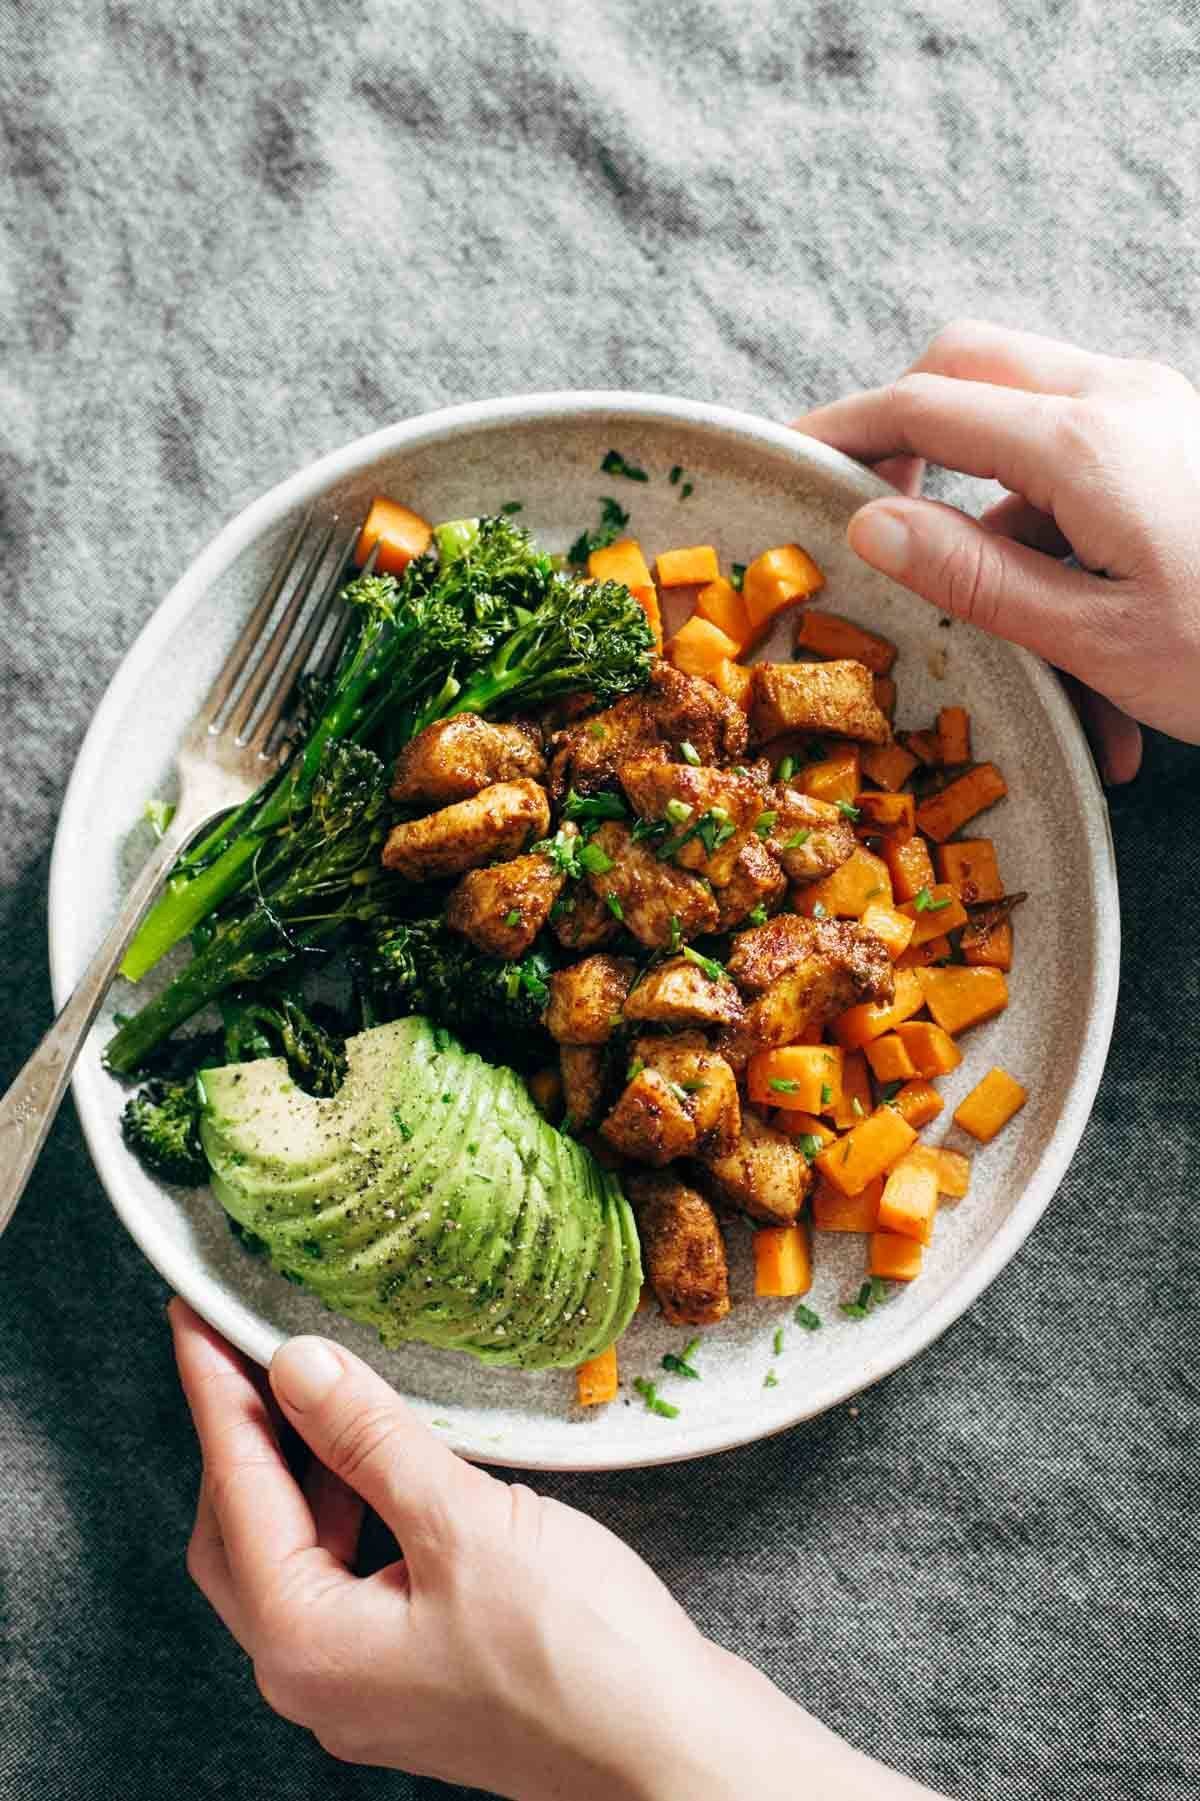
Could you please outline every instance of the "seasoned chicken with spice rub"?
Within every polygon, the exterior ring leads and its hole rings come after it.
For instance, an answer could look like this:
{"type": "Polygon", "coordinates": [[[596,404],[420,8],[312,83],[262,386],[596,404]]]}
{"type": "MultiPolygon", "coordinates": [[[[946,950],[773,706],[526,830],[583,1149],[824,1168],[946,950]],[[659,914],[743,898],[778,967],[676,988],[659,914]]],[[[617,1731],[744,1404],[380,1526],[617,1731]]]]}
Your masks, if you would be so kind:
{"type": "Polygon", "coordinates": [[[779,1225],[793,1222],[799,1215],[815,1178],[809,1165],[792,1140],[747,1110],[742,1116],[741,1133],[733,1148],[722,1155],[703,1158],[718,1198],[763,1223],[779,1225]]]}
{"type": "Polygon", "coordinates": [[[445,807],[429,815],[394,826],[381,852],[384,866],[415,882],[451,877],[498,858],[511,857],[548,831],[550,812],[545,789],[528,778],[489,786],[473,797],[445,807]]]}
{"type": "Polygon", "coordinates": [[[834,804],[808,796],[784,784],[776,784],[762,804],[771,817],[769,834],[765,841],[768,850],[780,863],[788,879],[798,883],[818,880],[832,873],[850,857],[858,843],[850,819],[834,804]]]}
{"type": "Polygon", "coordinates": [[[859,1001],[889,1001],[895,992],[892,965],[882,941],[855,921],[809,920],[788,913],[740,935],[726,967],[744,993],[755,995],[741,1024],[724,1030],[716,1042],[721,1053],[739,1072],[756,1051],[797,1042],[808,1029],[820,1026],[859,1001]]]}
{"type": "Polygon", "coordinates": [[[701,1033],[691,1032],[662,1037],[640,1037],[633,1043],[626,1087],[601,1128],[602,1137],[624,1155],[659,1167],[677,1156],[711,1152],[718,1155],[736,1142],[742,1118],[736,1080],[726,1061],[711,1051],[701,1033]]]}
{"type": "Polygon", "coordinates": [[[526,777],[539,780],[547,768],[533,728],[489,722],[472,713],[462,713],[428,725],[402,749],[397,761],[390,791],[392,800],[411,809],[442,807],[475,794],[496,783],[526,777]]]}
{"type": "Polygon", "coordinates": [[[622,1021],[622,1010],[636,973],[636,967],[632,960],[598,953],[556,972],[550,977],[550,995],[544,1016],[545,1027],[560,1044],[600,1045],[607,1042],[622,1021]]]}
{"type": "Polygon", "coordinates": [[[612,783],[621,762],[659,745],[664,757],[677,755],[681,743],[690,743],[702,764],[722,765],[742,757],[747,743],[746,717],[742,711],[707,681],[681,673],[663,660],[654,661],[648,686],[622,698],[616,704],[553,735],[550,744],[550,787],[555,800],[561,800],[571,787],[585,793],[612,783]]]}
{"type": "Polygon", "coordinates": [[[726,1251],[720,1227],[710,1203],[700,1194],[671,1175],[641,1172],[627,1176],[625,1187],[637,1218],[647,1278],[669,1324],[709,1326],[726,1317],[730,1310],[726,1251]]]}
{"type": "Polygon", "coordinates": [[[719,975],[706,972],[704,960],[696,961],[681,955],[651,965],[637,982],[625,1002],[624,1015],[627,1020],[666,1027],[714,1027],[738,1023],[744,1015],[744,1005],[735,984],[719,975]]]}
{"type": "Polygon", "coordinates": [[[846,659],[817,663],[778,664],[761,662],[753,667],[749,711],[750,734],[753,742],[760,745],[789,732],[827,733],[872,744],[885,744],[891,737],[891,727],[875,701],[871,671],[858,661],[846,659]]]}
{"type": "Polygon", "coordinates": [[[547,920],[566,878],[545,855],[532,852],[515,859],[466,872],[448,897],[446,913],[447,924],[471,940],[480,950],[508,959],[520,959],[527,951],[547,920]]]}
{"type": "Polygon", "coordinates": [[[730,880],[740,851],[764,808],[762,789],[751,776],[686,762],[664,761],[660,753],[633,757],[621,763],[616,775],[636,813],[645,820],[662,822],[667,829],[655,849],[660,856],[669,848],[675,865],[698,872],[718,888],[730,880]]]}
{"type": "Polygon", "coordinates": [[[591,863],[586,865],[589,888],[641,944],[656,949],[715,930],[719,910],[710,887],[701,879],[657,857],[648,840],[634,840],[628,827],[617,821],[606,821],[590,840],[591,863]]]}

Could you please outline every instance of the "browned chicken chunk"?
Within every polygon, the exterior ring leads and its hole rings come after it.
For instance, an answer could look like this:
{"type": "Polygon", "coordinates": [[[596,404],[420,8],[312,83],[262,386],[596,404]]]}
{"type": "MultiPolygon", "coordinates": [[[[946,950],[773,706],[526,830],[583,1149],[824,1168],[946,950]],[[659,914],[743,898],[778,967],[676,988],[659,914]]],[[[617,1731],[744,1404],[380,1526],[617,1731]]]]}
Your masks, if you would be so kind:
{"type": "Polygon", "coordinates": [[[875,703],[870,669],[852,659],[845,659],[819,663],[776,664],[763,662],[753,667],[749,717],[752,740],[762,744],[784,733],[796,731],[826,732],[873,744],[886,743],[892,734],[887,719],[875,703]]]}
{"type": "Polygon", "coordinates": [[[447,925],[470,939],[481,950],[506,959],[522,958],[545,923],[566,878],[544,854],[532,853],[504,862],[466,872],[449,896],[446,913],[447,925]]]}
{"type": "Polygon", "coordinates": [[[765,844],[753,833],[742,846],[728,883],[717,892],[719,912],[718,930],[725,931],[740,924],[755,907],[762,906],[770,914],[781,902],[787,890],[787,877],[765,844]]]}
{"type": "Polygon", "coordinates": [[[693,746],[703,764],[721,764],[739,759],[746,747],[746,715],[710,683],[684,674],[661,659],[654,661],[647,687],[624,697],[609,708],[556,733],[551,741],[550,786],[557,800],[572,786],[585,792],[612,782],[619,764],[635,754],[657,745],[674,757],[685,740],[693,746]]]}
{"type": "Polygon", "coordinates": [[[626,1086],[615,1106],[600,1127],[601,1138],[623,1155],[657,1166],[663,1166],[677,1157],[690,1154],[696,1143],[696,1128],[684,1094],[655,1070],[643,1068],[626,1086]]]}
{"type": "Polygon", "coordinates": [[[550,979],[550,998],[543,1017],[547,1029],[556,1040],[566,1044],[599,1045],[607,1042],[622,1020],[622,1009],[636,972],[633,961],[604,954],[595,954],[554,973],[550,979]]]}
{"type": "Polygon", "coordinates": [[[589,888],[641,943],[654,948],[668,945],[680,935],[685,941],[716,928],[718,906],[709,887],[697,877],[657,858],[647,841],[633,841],[629,829],[618,821],[606,821],[589,841],[594,853],[598,848],[608,866],[587,871],[589,888]]]}
{"type": "Polygon", "coordinates": [[[724,1058],[712,1051],[699,1031],[686,1031],[664,1036],[640,1036],[632,1046],[633,1068],[641,1062],[668,1081],[681,1096],[694,1124],[696,1152],[719,1154],[737,1141],[742,1115],[735,1076],[724,1058]]]}
{"type": "Polygon", "coordinates": [[[743,1115],[740,1139],[728,1154],[704,1159],[717,1194],[725,1201],[761,1222],[778,1225],[793,1222],[799,1215],[813,1182],[812,1169],[790,1138],[760,1120],[757,1115],[748,1110],[743,1115]]]}
{"type": "Polygon", "coordinates": [[[576,884],[569,893],[561,897],[551,914],[551,929],[564,948],[587,952],[596,949],[611,941],[620,930],[619,924],[606,902],[582,884],[576,884]]]}
{"type": "Polygon", "coordinates": [[[634,986],[625,1003],[625,1019],[670,1027],[733,1025],[743,1017],[744,1007],[736,986],[730,980],[715,980],[694,962],[681,955],[653,965],[634,986]]]}
{"type": "Polygon", "coordinates": [[[740,1025],[725,1029],[716,1046],[733,1067],[739,1071],[757,1050],[794,1043],[810,1027],[822,1025],[858,1001],[891,999],[895,988],[892,966],[882,942],[855,922],[835,920],[811,921],[787,914],[741,936],[728,962],[740,985],[757,994],[740,1025]],[[796,928],[813,927],[812,936],[796,928]]]}
{"type": "Polygon", "coordinates": [[[438,808],[473,795],[494,784],[524,777],[539,778],[545,773],[545,761],[532,729],[510,724],[493,724],[472,713],[463,713],[427,726],[400,751],[390,792],[393,799],[404,806],[438,808]]]}
{"type": "Polygon", "coordinates": [[[858,843],[851,822],[834,804],[811,797],[784,785],[776,785],[765,805],[776,814],[766,846],[782,865],[788,878],[796,883],[817,880],[831,873],[850,857],[858,843]]]}
{"type": "Polygon", "coordinates": [[[719,888],[730,880],[740,851],[764,808],[762,789],[750,776],[682,762],[663,761],[661,755],[641,755],[626,760],[618,767],[617,776],[636,813],[646,820],[667,821],[668,831],[664,843],[680,842],[670,858],[680,867],[697,871],[719,888]],[[708,827],[707,839],[715,847],[710,851],[700,830],[695,829],[705,821],[708,827]]]}
{"type": "Polygon", "coordinates": [[[570,1128],[575,1130],[591,1125],[598,1116],[604,1088],[605,1054],[600,1046],[588,1044],[561,1044],[559,1054],[565,1116],[570,1128]]]}
{"type": "Polygon", "coordinates": [[[543,837],[549,827],[550,811],[544,788],[528,778],[490,785],[472,798],[447,806],[425,817],[394,826],[383,848],[383,864],[413,882],[461,875],[465,870],[520,852],[531,838],[543,837]]]}
{"type": "Polygon", "coordinates": [[[709,1325],[721,1321],[730,1311],[726,1250],[714,1210],[702,1195],[667,1174],[632,1173],[624,1184],[636,1214],[647,1277],[667,1321],[674,1325],[709,1325]]]}

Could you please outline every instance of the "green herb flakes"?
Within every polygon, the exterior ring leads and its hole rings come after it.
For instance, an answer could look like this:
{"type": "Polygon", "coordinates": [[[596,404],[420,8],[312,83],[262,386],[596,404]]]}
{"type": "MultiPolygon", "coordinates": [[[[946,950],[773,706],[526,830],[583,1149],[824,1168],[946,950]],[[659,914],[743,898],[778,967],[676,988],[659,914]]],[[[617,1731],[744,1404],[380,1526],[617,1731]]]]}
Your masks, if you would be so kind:
{"type": "Polygon", "coordinates": [[[613,916],[619,921],[623,923],[625,917],[622,904],[616,893],[612,891],[608,891],[605,896],[605,902],[613,916]]]}
{"type": "Polygon", "coordinates": [[[717,960],[703,955],[689,945],[684,945],[682,953],[685,959],[701,969],[708,979],[717,982],[729,979],[722,964],[717,960]]]}
{"type": "Polygon", "coordinates": [[[613,868],[613,861],[599,845],[593,842],[583,844],[578,853],[578,862],[586,872],[602,876],[613,868]]]}
{"type": "Polygon", "coordinates": [[[779,1386],[779,1380],[775,1371],[772,1369],[767,1372],[762,1386],[766,1389],[772,1389],[779,1386]]]}
{"type": "Polygon", "coordinates": [[[773,1351],[776,1356],[782,1355],[784,1351],[785,1337],[784,1328],[781,1326],[776,1328],[773,1337],[773,1351]]]}
{"type": "Polygon", "coordinates": [[[793,776],[796,766],[795,757],[789,754],[782,758],[776,768],[775,779],[780,782],[786,783],[793,776]]]}
{"type": "Polygon", "coordinates": [[[509,516],[513,516],[523,511],[523,503],[515,501],[509,501],[501,504],[500,513],[509,516]]]}
{"type": "Polygon", "coordinates": [[[820,1102],[822,1107],[826,1107],[832,1104],[833,1096],[833,1091],[830,1084],[823,1084],[820,1091],[820,1102]]]}
{"type": "Polygon", "coordinates": [[[655,1384],[646,1377],[635,1377],[633,1383],[633,1387],[643,1399],[648,1410],[663,1417],[671,1419],[678,1417],[679,1408],[663,1400],[658,1394],[655,1384]]]}
{"type": "Polygon", "coordinates": [[[701,1374],[692,1364],[691,1359],[702,1341],[699,1337],[694,1337],[684,1348],[681,1354],[667,1352],[662,1359],[662,1367],[670,1372],[692,1380],[701,1380],[701,1374]]]}
{"type": "Polygon", "coordinates": [[[781,843],[780,848],[784,852],[800,848],[811,838],[811,829],[801,829],[792,833],[781,843]]]}
{"type": "Polygon", "coordinates": [[[756,835],[763,840],[769,838],[774,827],[777,817],[777,810],[768,809],[759,814],[754,827],[756,835]]]}
{"type": "Polygon", "coordinates": [[[735,562],[731,564],[730,577],[731,586],[737,591],[742,591],[746,569],[746,565],[735,562]]]}
{"type": "Polygon", "coordinates": [[[620,476],[637,483],[646,483],[649,479],[648,473],[640,467],[630,462],[618,450],[610,449],[603,458],[600,467],[601,471],[606,474],[620,476]]]}
{"type": "Polygon", "coordinates": [[[393,1122],[405,1143],[413,1138],[413,1129],[402,1117],[398,1108],[393,1108],[392,1113],[393,1122]]]}
{"type": "Polygon", "coordinates": [[[813,905],[812,917],[815,919],[825,919],[828,915],[827,910],[823,903],[818,902],[813,905]]]}
{"type": "Polygon", "coordinates": [[[838,800],[836,804],[839,810],[843,815],[852,820],[857,820],[861,814],[861,809],[849,802],[842,800],[838,800]]]}
{"type": "Polygon", "coordinates": [[[521,924],[521,914],[519,909],[514,907],[505,915],[503,923],[507,928],[515,928],[521,924]]]}
{"type": "Polygon", "coordinates": [[[761,902],[752,908],[747,916],[751,924],[756,925],[765,924],[768,916],[765,905],[761,902]]]}
{"type": "Polygon", "coordinates": [[[768,1083],[769,1088],[773,1091],[790,1094],[798,1092],[799,1084],[796,1079],[788,1078],[771,1078],[768,1083]]]}
{"type": "Polygon", "coordinates": [[[685,762],[693,767],[700,766],[701,760],[699,753],[690,741],[685,740],[680,743],[679,749],[680,755],[685,762]]]}
{"type": "Polygon", "coordinates": [[[822,1322],[820,1316],[812,1309],[801,1301],[794,1310],[793,1317],[796,1323],[803,1329],[810,1332],[820,1329],[822,1322]]]}
{"type": "Polygon", "coordinates": [[[669,481],[671,485],[677,485],[683,473],[683,468],[679,465],[674,465],[669,474],[669,481]]]}

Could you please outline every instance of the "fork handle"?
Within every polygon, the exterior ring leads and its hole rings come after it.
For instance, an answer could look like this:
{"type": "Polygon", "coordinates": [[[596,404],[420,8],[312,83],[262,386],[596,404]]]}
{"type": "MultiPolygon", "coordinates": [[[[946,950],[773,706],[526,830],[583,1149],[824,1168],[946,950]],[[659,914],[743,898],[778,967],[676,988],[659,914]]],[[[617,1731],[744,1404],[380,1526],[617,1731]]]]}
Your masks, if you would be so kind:
{"type": "Polygon", "coordinates": [[[117,917],[80,979],[79,984],[0,1102],[0,1234],[6,1228],[21,1197],[60,1106],[79,1052],[136,928],[179,853],[200,822],[176,817],[134,882],[117,917]]]}

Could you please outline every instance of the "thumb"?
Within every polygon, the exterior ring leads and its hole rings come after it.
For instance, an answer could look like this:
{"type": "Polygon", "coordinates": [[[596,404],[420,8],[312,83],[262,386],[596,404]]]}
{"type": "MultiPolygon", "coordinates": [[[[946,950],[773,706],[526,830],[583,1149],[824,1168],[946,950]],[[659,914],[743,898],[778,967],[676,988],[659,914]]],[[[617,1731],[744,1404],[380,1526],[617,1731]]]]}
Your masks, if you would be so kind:
{"type": "Polygon", "coordinates": [[[491,1477],[463,1461],[430,1432],[385,1380],[349,1351],[317,1336],[298,1336],[277,1350],[268,1371],[272,1390],[284,1414],[317,1459],[367,1502],[396,1536],[408,1560],[445,1547],[463,1510],[477,1507],[484,1494],[496,1485],[491,1477]]]}
{"type": "Polygon", "coordinates": [[[848,544],[861,558],[945,612],[1019,645],[1096,684],[1102,652],[1100,620],[1107,609],[1109,583],[1080,569],[1066,567],[1045,554],[990,531],[956,508],[929,500],[895,498],[871,502],[853,515],[847,527],[848,544]]]}

